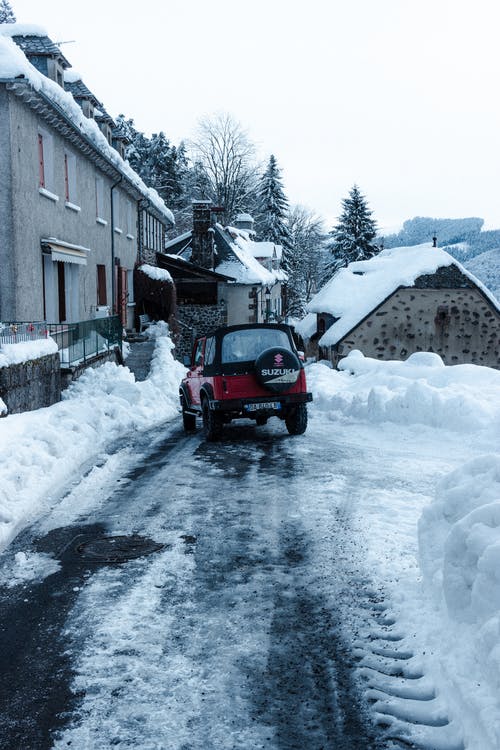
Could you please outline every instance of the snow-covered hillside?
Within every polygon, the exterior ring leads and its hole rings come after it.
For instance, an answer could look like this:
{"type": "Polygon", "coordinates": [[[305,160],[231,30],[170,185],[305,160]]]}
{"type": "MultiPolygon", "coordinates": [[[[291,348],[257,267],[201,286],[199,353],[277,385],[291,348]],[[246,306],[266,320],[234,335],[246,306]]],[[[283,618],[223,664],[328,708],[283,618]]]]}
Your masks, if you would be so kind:
{"type": "Polygon", "coordinates": [[[464,266],[475,276],[500,300],[500,248],[496,248],[480,254],[470,259],[464,261],[464,266]]]}

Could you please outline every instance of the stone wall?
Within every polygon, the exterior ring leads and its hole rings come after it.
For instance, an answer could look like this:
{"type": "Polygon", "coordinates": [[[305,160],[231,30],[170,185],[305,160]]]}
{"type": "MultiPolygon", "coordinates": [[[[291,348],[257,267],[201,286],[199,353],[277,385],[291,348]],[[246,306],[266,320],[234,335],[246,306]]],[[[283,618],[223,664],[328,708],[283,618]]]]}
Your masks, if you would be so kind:
{"type": "Polygon", "coordinates": [[[218,305],[183,305],[178,308],[177,314],[178,332],[175,342],[175,355],[178,360],[182,362],[185,356],[191,356],[192,349],[194,341],[197,336],[204,335],[227,323],[226,312],[226,305],[218,305]]]}
{"type": "Polygon", "coordinates": [[[61,378],[59,354],[55,353],[35,360],[0,368],[0,397],[6,404],[9,414],[19,413],[49,406],[59,401],[61,394],[61,378]]]}
{"type": "Polygon", "coordinates": [[[484,294],[474,285],[470,283],[459,288],[425,288],[423,284],[420,288],[400,288],[360,323],[351,333],[346,335],[332,350],[331,359],[335,365],[353,349],[359,349],[366,356],[382,360],[406,360],[413,352],[426,351],[438,353],[447,365],[471,363],[500,369],[500,314],[484,294]]]}

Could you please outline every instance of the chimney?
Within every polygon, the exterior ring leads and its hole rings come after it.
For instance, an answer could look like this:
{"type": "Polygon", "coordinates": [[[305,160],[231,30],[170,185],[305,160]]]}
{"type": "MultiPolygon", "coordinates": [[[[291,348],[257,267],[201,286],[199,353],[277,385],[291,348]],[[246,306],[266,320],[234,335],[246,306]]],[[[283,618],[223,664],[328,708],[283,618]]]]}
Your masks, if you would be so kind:
{"type": "Polygon", "coordinates": [[[213,237],[213,233],[211,225],[211,211],[212,203],[209,201],[197,201],[193,202],[193,222],[191,262],[204,268],[213,270],[214,266],[213,237]]]}
{"type": "Polygon", "coordinates": [[[246,213],[241,213],[236,216],[234,223],[234,227],[246,231],[250,235],[255,235],[254,224],[254,219],[250,214],[246,213]]]}

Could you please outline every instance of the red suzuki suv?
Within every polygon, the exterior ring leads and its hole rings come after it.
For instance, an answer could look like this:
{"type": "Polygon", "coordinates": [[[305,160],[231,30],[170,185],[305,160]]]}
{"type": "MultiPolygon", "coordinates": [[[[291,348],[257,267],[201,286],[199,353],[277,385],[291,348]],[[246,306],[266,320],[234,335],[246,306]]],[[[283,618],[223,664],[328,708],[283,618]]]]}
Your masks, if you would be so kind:
{"type": "Polygon", "coordinates": [[[180,386],[180,398],[184,428],[188,433],[196,429],[196,415],[202,415],[205,438],[215,440],[221,436],[223,425],[239,418],[251,418],[259,425],[264,425],[272,415],[284,420],[289,433],[295,435],[304,433],[307,426],[307,402],[312,401],[312,394],[307,391],[304,368],[294,343],[291,327],[283,324],[246,324],[219,328],[209,335],[197,338],[194,344],[189,371],[180,386]]]}

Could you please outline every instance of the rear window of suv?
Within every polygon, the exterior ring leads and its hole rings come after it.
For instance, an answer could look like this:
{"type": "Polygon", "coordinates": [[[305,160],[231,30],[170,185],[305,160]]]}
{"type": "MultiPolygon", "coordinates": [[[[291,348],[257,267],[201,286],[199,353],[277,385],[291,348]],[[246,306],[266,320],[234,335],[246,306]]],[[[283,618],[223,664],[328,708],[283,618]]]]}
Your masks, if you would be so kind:
{"type": "Polygon", "coordinates": [[[290,350],[291,348],[288,336],[285,331],[277,329],[263,329],[258,330],[254,329],[244,329],[231,332],[225,335],[222,341],[221,359],[223,363],[227,363],[242,362],[254,360],[266,349],[273,347],[280,347],[290,350]]]}

